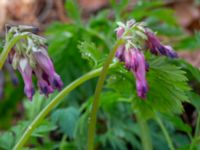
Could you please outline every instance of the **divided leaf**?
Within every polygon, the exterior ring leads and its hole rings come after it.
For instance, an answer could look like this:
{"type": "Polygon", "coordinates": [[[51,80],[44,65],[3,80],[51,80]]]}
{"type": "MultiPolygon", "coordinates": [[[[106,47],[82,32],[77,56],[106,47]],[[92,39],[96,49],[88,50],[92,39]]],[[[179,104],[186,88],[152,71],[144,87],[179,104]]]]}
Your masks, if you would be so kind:
{"type": "Polygon", "coordinates": [[[168,59],[161,57],[160,58],[152,56],[148,61],[150,65],[149,73],[147,71],[147,81],[149,86],[149,90],[147,95],[147,99],[145,100],[140,99],[137,95],[136,92],[134,80],[134,76],[126,71],[122,69],[119,72],[112,75],[113,77],[108,80],[107,86],[112,89],[120,93],[121,95],[120,99],[127,99],[123,101],[130,102],[132,99],[133,108],[134,112],[139,113],[142,117],[147,119],[153,117],[155,112],[160,112],[172,114],[175,113],[180,113],[183,111],[182,102],[189,100],[186,94],[190,89],[187,83],[187,79],[185,75],[186,73],[178,67],[169,63],[168,59]]]}
{"type": "Polygon", "coordinates": [[[74,107],[69,107],[65,109],[59,109],[54,112],[53,113],[51,117],[52,121],[60,127],[60,130],[71,138],[75,137],[74,136],[74,133],[75,127],[79,117],[79,110],[74,107]]]}
{"type": "Polygon", "coordinates": [[[89,63],[92,68],[96,68],[99,67],[99,66],[103,59],[103,57],[101,53],[97,48],[95,44],[91,42],[92,43],[90,43],[86,41],[82,42],[78,45],[78,47],[80,50],[81,54],[84,59],[88,60],[89,63]]]}

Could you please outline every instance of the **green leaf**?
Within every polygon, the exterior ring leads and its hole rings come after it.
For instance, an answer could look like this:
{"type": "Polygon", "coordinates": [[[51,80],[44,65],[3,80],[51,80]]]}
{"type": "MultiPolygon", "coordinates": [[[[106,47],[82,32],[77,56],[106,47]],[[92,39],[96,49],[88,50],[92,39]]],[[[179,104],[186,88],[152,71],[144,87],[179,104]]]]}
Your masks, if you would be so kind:
{"type": "Polygon", "coordinates": [[[79,117],[79,110],[74,107],[70,107],[63,109],[59,109],[53,112],[52,116],[51,114],[51,118],[53,122],[53,123],[58,124],[59,128],[60,126],[61,131],[67,135],[71,138],[75,137],[74,136],[74,131],[77,121],[79,117]]]}
{"type": "Polygon", "coordinates": [[[68,16],[73,19],[76,23],[80,24],[81,22],[81,16],[80,7],[79,9],[78,4],[76,0],[65,0],[65,7],[67,11],[68,16]]]}
{"type": "Polygon", "coordinates": [[[187,93],[190,89],[187,83],[187,79],[186,74],[181,68],[172,64],[164,57],[157,57],[151,56],[147,61],[150,65],[149,73],[147,71],[147,80],[149,88],[147,95],[147,99],[145,100],[140,99],[137,95],[136,92],[133,74],[121,69],[116,74],[114,71],[114,77],[108,82],[108,86],[116,91],[121,94],[120,99],[124,99],[124,101],[130,102],[132,101],[134,111],[141,114],[142,117],[147,119],[153,117],[155,111],[172,114],[175,113],[181,113],[183,110],[182,101],[188,101],[187,93]]]}
{"type": "Polygon", "coordinates": [[[147,95],[147,100],[141,100],[137,98],[133,100],[133,108],[135,111],[140,113],[144,118],[147,117],[147,118],[154,114],[154,110],[155,111],[172,114],[175,113],[181,113],[183,110],[182,102],[184,101],[188,101],[188,96],[187,98],[186,92],[190,90],[190,88],[187,83],[187,79],[185,75],[185,72],[180,69],[181,68],[174,65],[172,65],[162,57],[158,58],[154,57],[149,61],[150,65],[150,70],[147,74],[147,79],[149,87],[149,91],[147,95]]]}
{"type": "Polygon", "coordinates": [[[165,22],[161,22],[159,19],[152,16],[151,16],[149,17],[145,20],[145,21],[148,26],[149,27],[153,30],[157,32],[159,34],[169,36],[179,36],[183,34],[183,29],[181,27],[174,25],[169,24],[165,22]]]}
{"type": "Polygon", "coordinates": [[[175,127],[177,129],[184,132],[189,133],[193,130],[192,129],[188,124],[184,123],[182,119],[175,115],[169,115],[165,114],[164,117],[165,118],[171,122],[175,127]]]}
{"type": "Polygon", "coordinates": [[[95,45],[94,43],[90,43],[86,41],[83,42],[81,42],[78,46],[78,47],[80,50],[81,54],[84,59],[88,60],[90,65],[92,68],[96,68],[99,67],[100,61],[101,63],[103,58],[102,55],[95,45]]]}
{"type": "Polygon", "coordinates": [[[0,134],[0,148],[5,149],[3,150],[8,150],[12,149],[12,148],[14,144],[14,140],[13,133],[11,132],[6,132],[2,134],[0,134]]]}
{"type": "Polygon", "coordinates": [[[32,134],[32,136],[37,137],[45,137],[43,136],[51,131],[56,129],[56,128],[55,124],[54,124],[49,121],[43,121],[40,125],[32,134]]]}
{"type": "Polygon", "coordinates": [[[49,96],[47,99],[44,95],[41,95],[38,90],[33,97],[33,100],[31,101],[28,99],[26,99],[22,102],[24,102],[24,105],[26,113],[27,119],[30,120],[34,119],[44,107],[48,104],[50,100],[53,96],[54,94],[49,96]]]}
{"type": "Polygon", "coordinates": [[[117,18],[119,18],[123,11],[128,5],[130,1],[131,0],[122,0],[118,1],[114,0],[109,0],[109,1],[111,5],[115,11],[115,14],[117,18]]]}
{"type": "Polygon", "coordinates": [[[199,84],[200,82],[200,72],[199,68],[197,68],[193,66],[184,60],[182,59],[178,59],[180,60],[173,62],[176,64],[182,67],[183,69],[184,70],[188,73],[186,74],[188,79],[190,80],[194,80],[198,82],[199,84]]]}
{"type": "Polygon", "coordinates": [[[135,19],[138,21],[139,20],[141,20],[148,15],[148,13],[156,7],[162,6],[163,2],[161,1],[156,1],[148,2],[142,1],[138,1],[138,3],[134,6],[133,10],[130,15],[135,19]]]}
{"type": "Polygon", "coordinates": [[[148,14],[149,16],[154,17],[160,20],[165,22],[166,23],[170,25],[177,25],[176,18],[174,16],[174,11],[172,9],[166,8],[159,8],[151,10],[148,14]]]}
{"type": "Polygon", "coordinates": [[[195,108],[199,111],[200,111],[200,95],[194,92],[188,92],[187,94],[189,98],[190,101],[195,108]]]}
{"type": "Polygon", "coordinates": [[[176,49],[185,50],[192,50],[199,49],[200,47],[200,32],[196,32],[194,35],[188,36],[180,40],[175,46],[176,49]]]}

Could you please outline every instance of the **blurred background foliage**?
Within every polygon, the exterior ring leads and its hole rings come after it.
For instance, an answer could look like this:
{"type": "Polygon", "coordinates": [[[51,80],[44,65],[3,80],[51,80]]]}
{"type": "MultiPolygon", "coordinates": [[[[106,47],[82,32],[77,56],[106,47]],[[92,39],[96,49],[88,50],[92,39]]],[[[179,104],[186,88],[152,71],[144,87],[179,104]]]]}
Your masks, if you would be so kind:
{"type": "MultiPolygon", "coordinates": [[[[0,2],[0,27],[2,31],[0,47],[2,50],[4,32],[3,28],[5,23],[14,24],[32,24],[40,27],[41,31],[40,33],[48,39],[49,53],[53,60],[56,70],[61,76],[65,85],[67,85],[74,80],[92,69],[100,67],[108,53],[112,47],[116,39],[115,35],[116,21],[125,21],[133,18],[137,21],[143,21],[168,45],[172,45],[178,53],[181,59],[176,60],[171,60],[163,57],[159,58],[148,53],[145,53],[147,60],[150,65],[150,70],[147,74],[147,78],[150,88],[147,101],[143,101],[136,97],[134,79],[131,73],[127,72],[119,63],[115,68],[111,69],[101,96],[101,108],[98,114],[97,127],[96,149],[107,150],[117,150],[142,149],[142,132],[137,116],[148,122],[149,133],[153,146],[155,150],[169,150],[168,145],[159,126],[155,120],[155,117],[159,117],[163,122],[171,137],[176,148],[180,150],[186,150],[191,148],[191,143],[195,143],[193,149],[200,149],[199,143],[200,139],[199,127],[200,121],[199,115],[200,109],[200,77],[199,64],[200,35],[199,31],[200,27],[200,2],[188,0],[111,0],[81,0],[77,1],[73,0],[40,0],[36,1],[30,0],[17,0],[10,3],[3,1],[0,2]]],[[[85,148],[87,132],[88,113],[92,100],[97,79],[93,79],[88,81],[64,98],[64,99],[52,112],[34,132],[25,149],[39,149],[81,150],[85,148]]],[[[34,97],[32,102],[26,99],[23,92],[23,81],[18,73],[19,83],[16,88],[11,83],[8,72],[3,71],[6,77],[3,89],[4,95],[0,102],[0,149],[6,149],[10,150],[21,136],[28,125],[36,116],[52,99],[58,93],[55,93],[46,98],[37,93],[34,97]]]]}

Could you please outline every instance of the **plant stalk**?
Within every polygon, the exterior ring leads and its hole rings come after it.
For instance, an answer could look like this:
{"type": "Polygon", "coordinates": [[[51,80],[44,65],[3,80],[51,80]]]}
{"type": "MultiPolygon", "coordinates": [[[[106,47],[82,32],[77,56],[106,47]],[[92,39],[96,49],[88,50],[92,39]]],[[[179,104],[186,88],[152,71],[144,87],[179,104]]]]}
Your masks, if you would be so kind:
{"type": "MultiPolygon", "coordinates": [[[[47,115],[65,96],[77,87],[86,81],[95,77],[99,75],[102,69],[103,68],[98,68],[88,73],[77,79],[64,88],[47,106],[39,113],[33,121],[28,127],[20,139],[17,143],[14,148],[14,150],[21,150],[24,145],[27,141],[31,135],[32,133],[36,128],[43,120],[47,115]]],[[[113,67],[117,64],[113,64],[109,66],[109,68],[113,67]]]]}
{"type": "Polygon", "coordinates": [[[175,150],[175,147],[173,145],[172,139],[171,139],[169,134],[163,123],[159,117],[160,116],[156,116],[156,118],[155,118],[161,129],[165,137],[167,142],[170,149],[171,150],[175,150]]]}
{"type": "Polygon", "coordinates": [[[137,120],[140,127],[141,138],[143,149],[144,150],[153,150],[153,148],[151,138],[149,132],[149,130],[148,125],[146,120],[143,120],[141,116],[140,115],[136,115],[137,120]]]}
{"type": "Polygon", "coordinates": [[[104,64],[99,78],[98,81],[95,91],[93,104],[92,105],[92,109],[89,115],[89,120],[88,118],[89,123],[88,130],[87,147],[87,150],[93,150],[94,148],[94,141],[95,137],[96,123],[97,113],[99,106],[99,102],[101,93],[106,77],[108,71],[109,65],[112,61],[114,57],[118,47],[123,41],[122,40],[118,40],[115,45],[111,52],[109,54],[104,64]]]}
{"type": "Polygon", "coordinates": [[[18,41],[23,38],[27,36],[27,34],[22,34],[24,35],[19,35],[15,36],[8,42],[6,42],[6,45],[5,45],[3,50],[0,56],[0,70],[1,70],[7,58],[9,53],[12,48],[16,43],[18,41]]]}
{"type": "Polygon", "coordinates": [[[194,137],[192,139],[191,144],[189,150],[193,150],[195,145],[198,140],[197,140],[199,135],[200,125],[200,112],[198,112],[198,115],[195,129],[194,137]]]}

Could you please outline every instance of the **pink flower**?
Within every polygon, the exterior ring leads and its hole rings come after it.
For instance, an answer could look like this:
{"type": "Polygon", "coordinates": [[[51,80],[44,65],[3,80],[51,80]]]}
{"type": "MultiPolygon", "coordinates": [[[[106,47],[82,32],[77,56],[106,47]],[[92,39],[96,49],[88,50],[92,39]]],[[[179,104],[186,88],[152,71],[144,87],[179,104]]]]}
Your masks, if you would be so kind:
{"type": "Polygon", "coordinates": [[[146,30],[147,40],[146,42],[147,46],[153,54],[158,55],[158,54],[167,56],[171,58],[177,58],[177,53],[171,48],[173,47],[162,45],[158,38],[157,38],[153,32],[146,30]]]}
{"type": "Polygon", "coordinates": [[[48,81],[53,89],[56,89],[61,90],[61,89],[63,85],[63,84],[59,75],[55,72],[53,64],[45,49],[41,49],[41,51],[34,52],[33,55],[38,65],[41,69],[43,72],[46,81],[48,81]]]}
{"type": "Polygon", "coordinates": [[[148,91],[148,87],[146,79],[146,64],[145,59],[143,53],[138,50],[135,50],[135,54],[134,58],[135,64],[137,64],[135,68],[132,71],[135,76],[136,80],[136,87],[138,96],[144,99],[146,98],[146,95],[148,91]]]}
{"type": "Polygon", "coordinates": [[[61,90],[63,86],[62,80],[55,70],[51,59],[48,54],[46,46],[47,41],[46,40],[46,39],[40,36],[33,34],[38,31],[38,28],[37,28],[30,26],[18,25],[20,26],[8,26],[7,32],[11,32],[13,36],[14,35],[17,34],[26,35],[26,38],[24,38],[17,42],[10,52],[9,55],[9,62],[13,64],[12,65],[14,69],[18,69],[22,75],[25,84],[24,91],[28,98],[31,100],[34,94],[34,86],[32,82],[32,76],[35,76],[37,79],[37,84],[39,88],[41,94],[43,94],[47,96],[51,93],[56,89],[61,90]]]}
{"type": "MultiPolygon", "coordinates": [[[[32,76],[35,75],[37,79],[37,86],[39,87],[40,93],[45,95],[47,96],[51,93],[53,93],[55,89],[61,90],[63,86],[63,85],[62,81],[60,77],[55,71],[52,61],[48,55],[48,54],[45,48],[41,47],[36,50],[38,51],[34,51],[31,56],[31,61],[30,59],[30,58],[26,56],[22,56],[14,54],[11,62],[14,63],[13,61],[17,61],[16,62],[15,64],[22,75],[25,84],[24,91],[25,93],[29,99],[33,99],[32,98],[35,92],[33,83],[32,82],[32,76]],[[34,66],[31,66],[31,62],[32,60],[34,62],[34,66]]],[[[13,53],[17,53],[16,51],[13,53]]]]}
{"type": "MultiPolygon", "coordinates": [[[[125,67],[132,72],[135,77],[136,81],[136,84],[137,94],[140,98],[145,99],[148,91],[148,87],[146,79],[146,71],[148,71],[149,67],[147,62],[145,61],[144,54],[138,49],[130,45],[126,46],[126,44],[129,42],[125,41],[125,43],[119,46],[116,52],[116,55],[115,55],[120,61],[125,63],[125,67]]],[[[116,31],[117,38],[123,38],[123,35],[125,31],[125,27],[121,26],[117,28],[116,31]]],[[[128,22],[127,23],[127,27],[130,28],[133,26],[134,22],[132,21],[128,22]]]]}
{"type": "Polygon", "coordinates": [[[32,70],[31,66],[30,66],[27,58],[22,58],[19,62],[18,70],[19,70],[22,75],[25,85],[24,90],[25,93],[29,99],[33,99],[32,98],[35,92],[34,89],[32,82],[32,74],[33,70],[32,70]]]}
{"type": "Polygon", "coordinates": [[[117,51],[116,56],[120,61],[124,61],[126,68],[132,72],[135,77],[136,81],[136,84],[137,94],[140,98],[145,99],[148,91],[148,87],[146,79],[146,71],[148,71],[148,65],[145,60],[144,55],[142,52],[135,48],[133,48],[125,50],[125,48],[122,49],[123,45],[118,48],[118,53],[117,51]]]}

